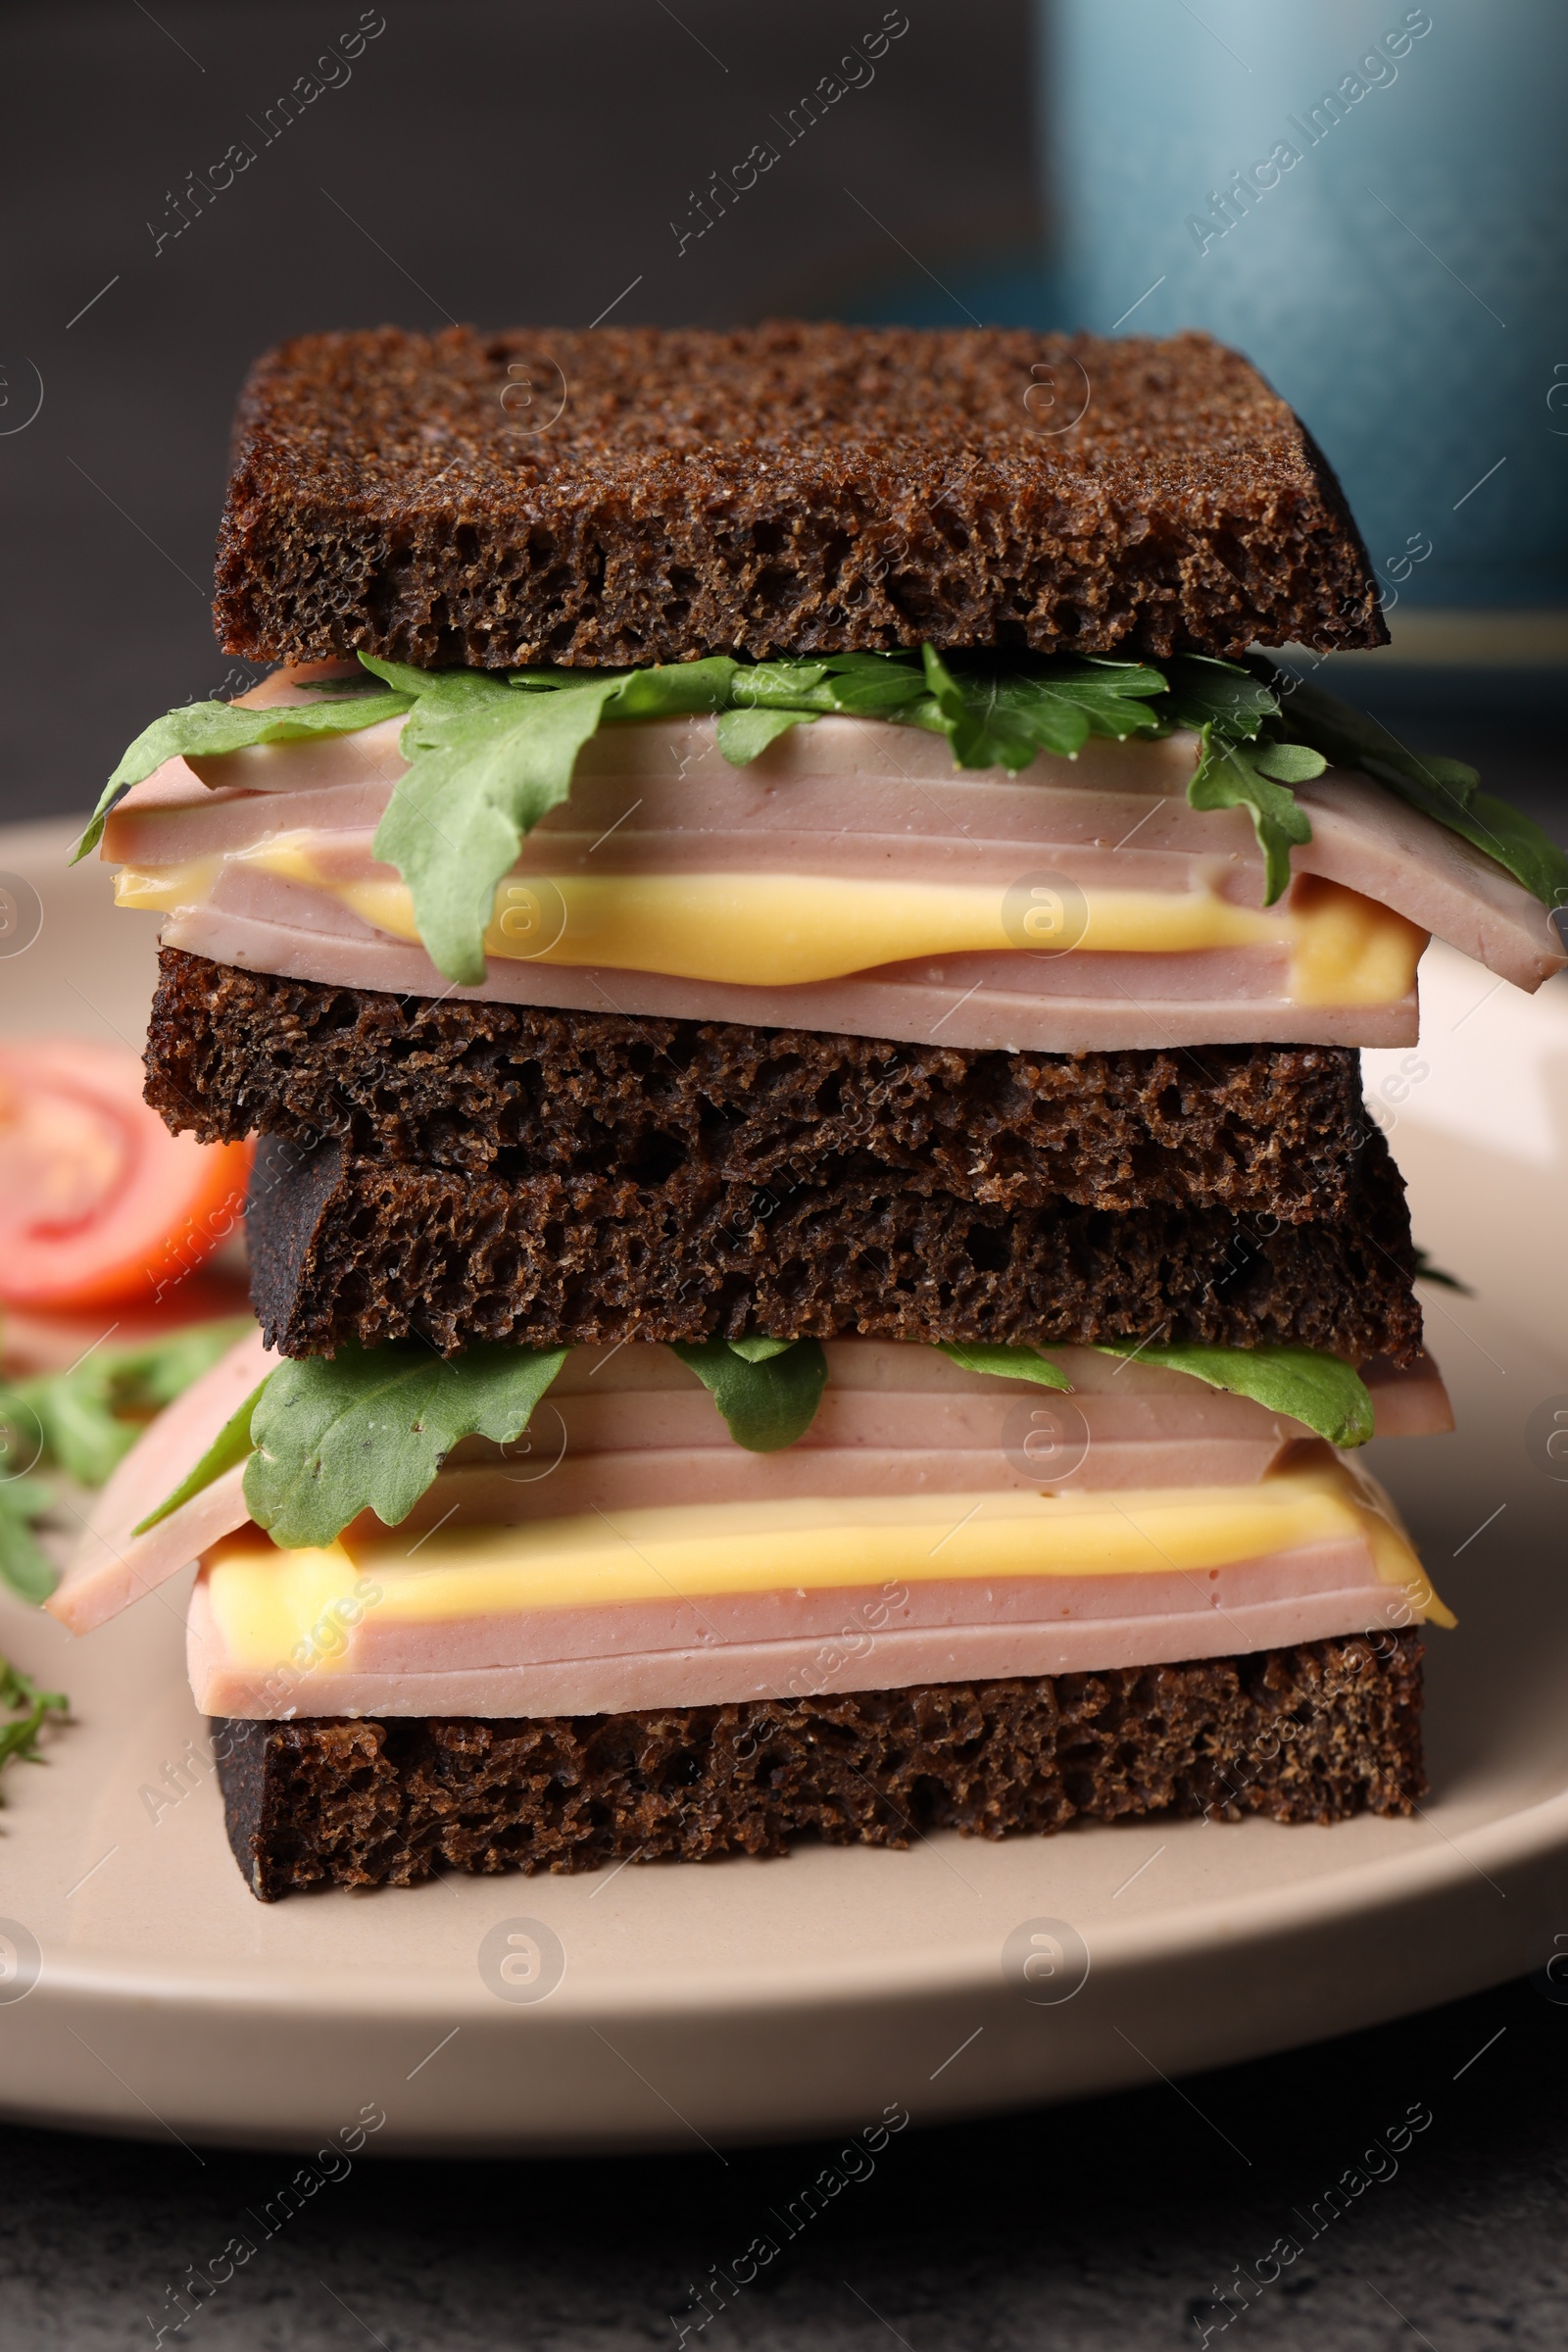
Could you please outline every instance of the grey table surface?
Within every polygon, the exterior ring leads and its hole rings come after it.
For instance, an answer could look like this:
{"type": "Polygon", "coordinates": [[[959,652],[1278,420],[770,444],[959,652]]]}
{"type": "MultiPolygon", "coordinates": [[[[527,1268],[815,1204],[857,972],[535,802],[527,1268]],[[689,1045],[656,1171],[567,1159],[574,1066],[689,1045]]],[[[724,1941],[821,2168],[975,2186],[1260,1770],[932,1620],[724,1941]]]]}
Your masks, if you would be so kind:
{"type": "Polygon", "coordinates": [[[1568,2008],[1521,1982],[1365,2034],[1118,2097],[893,2137],[878,2157],[841,2159],[838,2141],[641,2159],[480,2162],[358,2161],[280,2220],[294,2158],[10,2131],[0,2140],[0,2339],[10,2352],[206,2343],[214,2352],[520,2347],[546,2352],[699,2342],[791,2352],[1150,2352],[1212,2342],[1372,2352],[1424,2343],[1431,2352],[1556,2352],[1566,2337],[1563,2227],[1568,2177],[1568,2008]],[[194,2310],[179,2283],[239,2234],[256,2250],[194,2310]],[[748,2281],[736,2278],[759,2235],[778,2247],[748,2281]]]}

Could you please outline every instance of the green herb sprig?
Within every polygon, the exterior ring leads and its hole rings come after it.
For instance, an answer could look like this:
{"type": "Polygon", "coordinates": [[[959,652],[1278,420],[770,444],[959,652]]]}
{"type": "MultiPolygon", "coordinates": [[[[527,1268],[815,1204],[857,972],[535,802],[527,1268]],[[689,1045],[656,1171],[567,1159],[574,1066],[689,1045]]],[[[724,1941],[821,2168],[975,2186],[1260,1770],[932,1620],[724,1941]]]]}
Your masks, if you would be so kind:
{"type": "MultiPolygon", "coordinates": [[[[444,1360],[416,1344],[396,1343],[366,1350],[349,1342],[331,1358],[291,1359],[279,1364],[242,1404],[182,1481],[132,1532],[139,1536],[245,1460],[244,1497],[248,1513],[281,1547],[328,1544],[365,1509],[397,1526],[430,1487],[455,1444],[475,1434],[505,1446],[520,1436],[565,1361],[569,1348],[536,1349],[484,1343],[444,1360]]],[[[827,1367],[818,1342],[753,1338],[672,1345],[672,1350],[708,1388],[736,1444],[765,1453],[794,1443],[815,1417],[827,1367]]]]}
{"type": "Polygon", "coordinates": [[[105,786],[70,862],[77,862],[98,847],[108,814],[122,796],[172,758],[217,757],[250,747],[358,731],[408,712],[413,698],[401,693],[342,693],[343,681],[319,681],[322,700],[309,704],[257,709],[213,700],[181,706],[156,720],[132,741],[105,786]]]}
{"type": "Polygon", "coordinates": [[[43,1761],[38,1751],[39,1735],[49,1714],[68,1715],[70,1703],[65,1693],[40,1690],[31,1677],[0,1656],[0,1708],[7,1710],[11,1719],[0,1722],[0,1773],[13,1761],[43,1761]]]}
{"type": "Polygon", "coordinates": [[[1463,761],[1409,752],[1375,719],[1303,681],[1295,683],[1287,697],[1288,723],[1295,740],[1311,745],[1336,765],[1359,769],[1413,808],[1459,836],[1498,863],[1544,905],[1554,909],[1568,904],[1568,857],[1535,821],[1500,799],[1481,792],[1479,771],[1463,761]]]}
{"type": "MultiPolygon", "coordinates": [[[[570,1352],[483,1344],[446,1360],[416,1345],[397,1343],[367,1350],[347,1343],[334,1357],[286,1360],[246,1399],[198,1463],[134,1533],[150,1528],[245,1459],[244,1500],[251,1517],[284,1548],[327,1544],[368,1508],[388,1525],[399,1525],[433,1482],[455,1444],[473,1434],[506,1445],[521,1435],[570,1352]]],[[[1355,1371],[1338,1358],[1297,1347],[1104,1347],[1101,1352],[1161,1363],[1289,1414],[1340,1446],[1358,1446],[1372,1435],[1372,1398],[1355,1371]]],[[[799,1441],[814,1419],[828,1375],[820,1343],[758,1337],[668,1345],[709,1391],[736,1445],[757,1452],[775,1452],[799,1441]]],[[[940,1350],[968,1371],[1068,1392],[1073,1384],[1048,1353],[1029,1346],[945,1343],[940,1350]]]]}
{"type": "Polygon", "coordinates": [[[38,1467],[55,1467],[82,1487],[101,1487],[135,1442],[147,1420],[184,1391],[253,1327],[249,1316],[195,1322],[138,1346],[97,1348],[69,1370],[0,1382],[0,1426],[16,1445],[35,1450],[36,1459],[0,1484],[0,1578],[24,1599],[40,1603],[54,1590],[56,1575],[33,1532],[34,1523],[51,1507],[51,1490],[31,1473],[38,1467]]]}
{"type": "Polygon", "coordinates": [[[735,1443],[752,1451],[771,1453],[798,1442],[813,1420],[827,1377],[826,1357],[815,1339],[790,1343],[719,1340],[702,1343],[671,1343],[671,1350],[710,1392],[735,1443]]]}
{"type": "Polygon", "coordinates": [[[1070,1392],[1072,1384],[1057,1365],[1031,1346],[973,1343],[938,1343],[939,1350],[965,1370],[975,1374],[1018,1380],[1063,1392],[1070,1392]]]}
{"type": "Polygon", "coordinates": [[[29,1476],[14,1479],[0,1485],[0,1579],[22,1599],[33,1605],[41,1604],[53,1591],[57,1580],[55,1571],[33,1532],[34,1523],[51,1508],[54,1491],[44,1482],[29,1476]]]}
{"type": "Polygon", "coordinates": [[[1367,1443],[1373,1435],[1373,1398],[1354,1367],[1330,1354],[1300,1347],[1265,1343],[1247,1349],[1215,1344],[1099,1346],[1098,1352],[1163,1366],[1250,1398],[1269,1409],[1295,1418],[1338,1447],[1350,1448],[1367,1443]]]}
{"type": "Polygon", "coordinates": [[[374,855],[397,868],[411,892],[416,930],[437,970],[456,984],[480,986],[497,889],[539,820],[567,799],[579,750],[601,726],[692,713],[714,714],[719,752],[734,766],[750,764],[788,729],[830,715],[882,719],[946,735],[956,766],[1025,772],[1044,754],[1072,759],[1091,737],[1155,739],[1189,727],[1200,744],[1187,798],[1198,809],[1246,808],[1264,858],[1266,905],[1289,887],[1292,850],[1311,840],[1311,823],[1293,791],[1334,762],[1356,768],[1486,853],[1549,907],[1568,903],[1568,858],[1531,819],[1480,791],[1477,772],[1460,762],[1408,754],[1374,721],[1258,659],[1244,665],[1196,655],[1171,657],[1155,664],[1110,659],[943,654],[927,643],[919,653],[858,653],[745,663],[726,656],[632,670],[422,668],[361,654],[381,692],[346,693],[343,681],[321,681],[318,701],[278,710],[201,703],[169,713],[138,736],[110,780],[77,855],[96,845],[106,812],[122,792],[174,754],[209,757],[255,743],[348,731],[404,715],[399,749],[406,762],[374,836],[374,855]]]}

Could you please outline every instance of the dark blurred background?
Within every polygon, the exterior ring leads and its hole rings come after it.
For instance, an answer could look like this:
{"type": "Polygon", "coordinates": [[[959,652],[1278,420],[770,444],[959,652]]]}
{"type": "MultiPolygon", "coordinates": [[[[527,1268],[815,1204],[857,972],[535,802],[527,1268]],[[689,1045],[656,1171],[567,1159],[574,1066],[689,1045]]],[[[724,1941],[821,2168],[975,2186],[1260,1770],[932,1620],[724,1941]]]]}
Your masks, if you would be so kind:
{"type": "Polygon", "coordinates": [[[363,17],[386,22],[339,80],[266,145],[267,109],[363,18],[358,0],[270,0],[266,7],[99,0],[0,13],[7,107],[7,422],[44,399],[35,422],[0,441],[2,792],[10,817],[88,807],[126,741],[152,713],[220,688],[230,665],[216,651],[207,605],[233,400],[252,358],[297,331],[363,325],[591,321],[734,323],[777,314],[860,315],[978,274],[1027,268],[1040,248],[1028,0],[964,0],[938,25],[916,0],[908,30],[714,229],[680,253],[670,221],[686,222],[694,195],[763,137],[785,146],[775,122],[888,13],[880,0],[388,0],[363,17]],[[257,152],[250,164],[176,235],[182,190],[239,139],[257,152]]]}
{"type": "Polygon", "coordinates": [[[1461,13],[1306,0],[386,0],[386,7],[121,0],[20,6],[0,10],[6,112],[6,296],[0,359],[0,817],[83,809],[132,733],[172,703],[238,688],[246,676],[216,650],[206,608],[232,400],[254,355],[291,332],[379,322],[739,322],[780,313],[961,324],[970,319],[1156,332],[1200,322],[1244,345],[1302,412],[1348,481],[1394,612],[1395,653],[1333,680],[1422,747],[1469,756],[1550,823],[1568,815],[1553,732],[1568,661],[1568,17],[1559,0],[1510,0],[1461,13]],[[784,149],[778,165],[680,250],[705,189],[763,138],[784,149]],[[1284,136],[1303,154],[1275,189],[1215,214],[1207,200],[1284,136]],[[857,83],[789,145],[789,110],[858,49],[857,83]],[[285,124],[273,109],[302,75],[326,84],[285,124]],[[256,158],[218,188],[235,141],[256,158]]]}

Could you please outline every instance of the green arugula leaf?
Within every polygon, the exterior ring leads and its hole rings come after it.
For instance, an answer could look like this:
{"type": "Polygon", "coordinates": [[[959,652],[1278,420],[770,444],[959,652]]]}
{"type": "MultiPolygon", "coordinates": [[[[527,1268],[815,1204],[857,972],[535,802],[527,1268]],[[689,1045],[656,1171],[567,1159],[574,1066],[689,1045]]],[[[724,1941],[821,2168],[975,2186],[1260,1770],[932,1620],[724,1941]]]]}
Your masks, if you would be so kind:
{"type": "Polygon", "coordinates": [[[130,744],[108,782],[70,862],[77,862],[98,846],[109,811],[122,795],[172,757],[214,757],[260,744],[288,742],[317,736],[354,732],[403,714],[410,707],[408,694],[399,692],[343,697],[335,694],[317,703],[261,710],[214,701],[185,705],[157,719],[130,744]]]}
{"type": "Polygon", "coordinates": [[[772,1453],[798,1441],[813,1419],[827,1376],[826,1360],[819,1343],[809,1339],[785,1344],[779,1351],[760,1359],[740,1352],[756,1343],[717,1340],[704,1343],[669,1343],[672,1352],[694,1372],[710,1393],[734,1442],[749,1450],[772,1453]]]}
{"type": "Polygon", "coordinates": [[[0,1483],[0,1578],[24,1600],[36,1605],[47,1599],[57,1583],[56,1573],[31,1531],[31,1523],[49,1509],[53,1495],[46,1486],[28,1477],[0,1483]]]}
{"type": "Polygon", "coordinates": [[[209,1320],[181,1326],[144,1345],[110,1351],[113,1392],[120,1410],[158,1410],[180,1395],[255,1327],[249,1314],[209,1320]]]}
{"type": "Polygon", "coordinates": [[[1088,657],[1080,667],[1064,662],[1024,676],[1023,683],[1033,691],[1077,705],[1089,718],[1093,733],[1122,741],[1130,735],[1157,737],[1169,732],[1171,722],[1167,711],[1152,710],[1152,703],[1165,694],[1166,682],[1160,670],[1148,665],[1101,657],[1088,657]]]}
{"type": "Polygon", "coordinates": [[[477,986],[485,974],[484,935],[493,915],[497,887],[515,861],[524,836],[568,796],[576,758],[582,746],[608,718],[644,718],[722,708],[736,665],[727,656],[633,672],[569,672],[547,685],[536,675],[522,677],[520,692],[504,674],[474,670],[437,670],[421,673],[361,654],[371,673],[399,682],[416,675],[424,681],[399,742],[409,769],[399,778],[374,837],[373,855],[397,866],[412,894],[416,929],[433,962],[449,981],[477,986]]]}
{"type": "Polygon", "coordinates": [[[76,855],[95,847],[112,800],[173,752],[218,754],[249,743],[354,729],[406,713],[399,746],[408,763],[375,833],[374,854],[397,867],[412,894],[416,931],[437,967],[455,984],[481,984],[496,892],[531,828],[568,797],[577,754],[599,727],[685,713],[713,712],[720,755],[735,768],[749,764],[789,729],[829,713],[887,720],[945,734],[957,768],[1001,767],[1016,776],[1045,755],[1073,758],[1092,736],[1159,738],[1177,725],[1196,729],[1202,745],[1188,799],[1198,808],[1247,808],[1264,857],[1266,905],[1289,887],[1291,850],[1312,836],[1291,788],[1317,775],[1328,760],[1355,767],[1494,858],[1551,908],[1568,905],[1568,857],[1528,816],[1478,791],[1477,771],[1460,762],[1409,754],[1376,722],[1256,657],[1245,664],[1186,654],[1156,666],[1105,657],[1002,657],[992,652],[944,655],[927,642],[919,654],[862,652],[744,663],[724,655],[639,669],[428,669],[361,653],[359,662],[383,692],[345,692],[354,681],[322,680],[318,703],[261,713],[215,702],[170,713],[137,739],[113,776],[76,855]]]}
{"type": "MultiPolygon", "coordinates": [[[[329,1543],[365,1508],[397,1525],[430,1485],[454,1444],[473,1433],[504,1443],[520,1435],[570,1350],[532,1350],[496,1344],[474,1347],[446,1361],[416,1346],[386,1346],[368,1351],[347,1345],[334,1356],[279,1364],[236,1411],[184,1480],[132,1531],[139,1536],[250,1455],[243,1493],[251,1514],[284,1548],[329,1543]]],[[[674,1348],[711,1391],[738,1443],[763,1452],[793,1443],[810,1423],[827,1374],[819,1345],[758,1336],[674,1348]]]]}
{"type": "Polygon", "coordinates": [[[434,683],[418,700],[399,742],[409,768],[398,780],[373,839],[373,855],[397,867],[411,892],[416,923],[426,952],[447,980],[477,986],[485,976],[484,934],[493,916],[497,887],[518,857],[523,836],[568,795],[577,753],[600,725],[606,704],[622,688],[613,672],[553,693],[518,694],[500,676],[478,671],[429,672],[434,683]]]}
{"type": "Polygon", "coordinates": [[[1334,765],[1363,769],[1369,758],[1402,780],[1445,791],[1464,807],[1480,782],[1478,770],[1461,761],[1411,754],[1376,719],[1304,680],[1292,680],[1288,673],[1273,672],[1281,688],[1280,698],[1291,736],[1321,751],[1334,765]]]}
{"type": "MultiPolygon", "coordinates": [[[[605,706],[605,723],[715,711],[730,707],[732,680],[741,666],[729,656],[714,656],[696,661],[635,669],[607,670],[528,668],[505,673],[506,683],[513,689],[535,694],[568,692],[587,683],[612,678],[622,690],[605,706]]],[[[444,673],[424,673],[427,678],[444,673]]]]}
{"type": "Polygon", "coordinates": [[[922,649],[927,683],[942,718],[956,765],[980,769],[999,765],[1015,774],[1032,763],[1042,750],[1073,757],[1092,732],[1088,712],[1071,703],[1044,695],[1008,692],[1000,681],[966,673],[960,681],[929,643],[922,649]]]}
{"type": "Polygon", "coordinates": [[[1369,1441],[1373,1434],[1373,1401],[1357,1371],[1338,1357],[1302,1347],[1263,1344],[1250,1349],[1204,1343],[1123,1347],[1101,1344],[1098,1352],[1163,1366],[1188,1374],[1216,1388],[1250,1397],[1268,1409],[1295,1417],[1337,1447],[1354,1447],[1369,1441]]]}
{"type": "Polygon", "coordinates": [[[619,692],[607,707],[606,716],[612,721],[632,721],[675,715],[712,712],[726,708],[730,703],[732,684],[740,666],[732,658],[720,656],[688,662],[671,663],[624,673],[619,692]]]}
{"type": "MultiPolygon", "coordinates": [[[[826,707],[839,714],[895,719],[930,700],[924,669],[903,655],[852,653],[827,657],[825,663],[827,677],[817,692],[827,697],[826,707]]],[[[739,701],[749,681],[750,673],[742,669],[737,675],[734,694],[739,701]]]]}
{"type": "Polygon", "coordinates": [[[1470,843],[1504,868],[1546,907],[1556,909],[1568,904],[1568,856],[1534,820],[1497,798],[1479,792],[1479,772],[1467,763],[1438,756],[1410,753],[1376,719],[1304,681],[1297,681],[1285,695],[1286,722],[1292,735],[1320,751],[1333,764],[1361,770],[1406,803],[1470,843]]]}
{"type": "Polygon", "coordinates": [[[1063,662],[1032,668],[967,667],[955,672],[928,644],[923,650],[927,680],[957,763],[962,766],[1002,765],[1016,774],[1043,752],[1073,758],[1092,734],[1123,740],[1131,735],[1157,736],[1169,731],[1169,720],[1153,705],[1166,685],[1160,672],[1142,664],[1101,661],[1075,664],[1063,662]]]}
{"type": "Polygon", "coordinates": [[[1308,747],[1290,741],[1266,740],[1248,747],[1248,756],[1258,772],[1274,780],[1291,785],[1310,780],[1323,772],[1327,764],[1322,755],[1308,747]]]}
{"type": "Polygon", "coordinates": [[[1185,656],[1169,661],[1170,713],[1176,724],[1200,733],[1205,725],[1212,725],[1218,733],[1232,740],[1254,739],[1266,721],[1279,717],[1280,704],[1270,686],[1244,666],[1207,657],[1185,656]]]}
{"type": "Polygon", "coordinates": [[[253,1452],[252,1419],[268,1380],[264,1379],[230,1417],[198,1462],[164,1500],[132,1529],[133,1536],[143,1535],[253,1452]]]}
{"type": "MultiPolygon", "coordinates": [[[[1501,800],[1474,789],[1463,802],[1445,784],[1433,789],[1369,755],[1362,762],[1364,770],[1405,802],[1470,843],[1509,872],[1540,903],[1552,910],[1568,906],[1568,856],[1531,817],[1501,800]]],[[[1432,760],[1428,766],[1450,765],[1432,760]]]]}
{"type": "Polygon", "coordinates": [[[254,1325],[248,1315],[191,1324],[133,1348],[97,1348],[72,1369],[0,1385],[0,1421],[19,1410],[36,1419],[43,1437],[44,1456],[82,1486],[101,1486],[135,1442],[143,1421],[185,1390],[254,1325]]]}
{"type": "Polygon", "coordinates": [[[31,1677],[0,1657],[0,1706],[12,1711],[16,1719],[0,1725],[0,1772],[11,1761],[39,1761],[38,1738],[49,1713],[68,1714],[70,1702],[64,1693],[40,1690],[31,1677]]]}
{"type": "Polygon", "coordinates": [[[1414,1250],[1414,1279],[1435,1287],[1443,1287],[1464,1297],[1475,1297],[1474,1288],[1458,1277],[1438,1266],[1423,1248],[1417,1246],[1414,1250]]]}
{"type": "Polygon", "coordinates": [[[90,1364],[74,1375],[55,1374],[22,1384],[12,1393],[24,1405],[30,1405],[43,1431],[46,1454],[76,1482],[87,1487],[102,1486],[140,1434],[136,1422],[117,1416],[107,1369],[90,1364]]]}
{"type": "Polygon", "coordinates": [[[755,760],[780,736],[797,725],[811,723],[821,714],[811,710],[758,708],[723,711],[716,718],[715,731],[719,752],[731,765],[742,766],[755,760]]]}
{"type": "Polygon", "coordinates": [[[827,661],[781,659],[739,667],[731,690],[733,707],[745,710],[764,708],[824,711],[831,708],[829,697],[822,691],[829,674],[827,661]]]}
{"type": "Polygon", "coordinates": [[[728,687],[729,706],[737,710],[773,710],[817,715],[829,713],[893,718],[929,699],[925,675],[903,655],[853,653],[808,660],[784,659],[736,666],[728,687]]]}
{"type": "Polygon", "coordinates": [[[1187,788],[1190,806],[1203,810],[1245,806],[1250,817],[1265,865],[1265,906],[1276,903],[1291,882],[1290,851],[1293,844],[1303,844],[1311,839],[1310,822],[1286,785],[1271,778],[1262,762],[1271,754],[1289,747],[1272,746],[1261,748],[1216,735],[1212,722],[1205,722],[1200,730],[1201,756],[1187,788]]]}
{"type": "Polygon", "coordinates": [[[1057,1365],[1030,1346],[955,1343],[938,1343],[941,1352],[969,1372],[1023,1381],[1069,1393],[1073,1385],[1057,1365]]]}
{"type": "MultiPolygon", "coordinates": [[[[122,1348],[99,1348],[68,1371],[0,1384],[0,1421],[31,1418],[42,1437],[41,1461],[55,1464],[81,1486],[101,1486],[138,1438],[147,1420],[180,1394],[254,1326],[249,1315],[193,1323],[145,1344],[122,1348]]],[[[26,1476],[0,1483],[0,1578],[30,1602],[42,1602],[54,1589],[56,1577],[30,1527],[50,1507],[50,1490],[36,1479],[26,1476]]]]}
{"type": "Polygon", "coordinates": [[[400,1524],[430,1485],[454,1445],[475,1433],[504,1445],[519,1436],[567,1357],[568,1348],[534,1349],[484,1342],[445,1360],[419,1346],[390,1345],[368,1351],[346,1343],[334,1357],[286,1360],[272,1372],[253,1406],[250,1428],[256,1446],[243,1482],[250,1516],[280,1545],[292,1548],[329,1544],[363,1510],[369,1508],[387,1525],[400,1524]]]}

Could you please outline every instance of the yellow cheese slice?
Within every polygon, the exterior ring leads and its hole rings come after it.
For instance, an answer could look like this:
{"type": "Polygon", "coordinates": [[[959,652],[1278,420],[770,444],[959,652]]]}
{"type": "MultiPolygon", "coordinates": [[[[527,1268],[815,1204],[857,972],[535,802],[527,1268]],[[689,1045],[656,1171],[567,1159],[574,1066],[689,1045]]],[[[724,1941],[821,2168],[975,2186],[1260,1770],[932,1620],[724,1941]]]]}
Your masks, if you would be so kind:
{"type": "MultiPolygon", "coordinates": [[[[1040,935],[1023,927],[1039,910],[1010,908],[1010,894],[992,886],[855,879],[793,873],[697,873],[514,875],[500,884],[485,950],[497,958],[639,971],[733,985],[791,986],[839,978],[884,965],[955,954],[1029,951],[1040,935]]],[[[1402,916],[1334,882],[1302,876],[1288,901],[1266,910],[1241,906],[1210,891],[1160,892],[1087,888],[1063,944],[1087,951],[1135,955],[1273,946],[1291,956],[1286,994],[1299,1004],[1395,1003],[1409,993],[1427,935],[1402,916]]],[[[243,862],[321,891],[390,937],[418,942],[411,894],[401,879],[337,877],[321,868],[309,833],[276,835],[243,854],[243,862]]],[[[215,860],[203,859],[176,866],[123,870],[117,879],[117,904],[167,910],[201,904],[214,886],[215,860]]]]}
{"type": "Polygon", "coordinates": [[[320,1625],[348,1611],[404,1623],[450,1621],[531,1610],[790,1590],[836,1590],[896,1583],[1205,1571],[1316,1544],[1359,1539],[1369,1546],[1377,1580],[1403,1589],[1411,1615],[1452,1624],[1379,1490],[1333,1459],[1279,1473],[1250,1487],[802,1499],[647,1507],[500,1528],[439,1529],[412,1548],[398,1532],[347,1533],[327,1547],[283,1551],[252,1528],[215,1547],[205,1568],[213,1610],[230,1657],[252,1667],[278,1665],[320,1625]]]}

